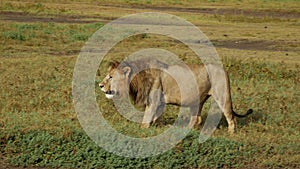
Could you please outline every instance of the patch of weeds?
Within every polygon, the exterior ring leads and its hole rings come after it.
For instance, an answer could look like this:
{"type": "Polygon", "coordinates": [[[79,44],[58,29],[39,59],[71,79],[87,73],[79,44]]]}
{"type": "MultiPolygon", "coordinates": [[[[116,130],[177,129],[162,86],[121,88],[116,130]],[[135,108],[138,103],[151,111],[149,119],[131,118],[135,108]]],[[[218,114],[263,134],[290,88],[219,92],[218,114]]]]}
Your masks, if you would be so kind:
{"type": "Polygon", "coordinates": [[[72,39],[72,40],[87,41],[89,37],[93,36],[92,35],[91,31],[92,32],[96,31],[102,27],[104,25],[101,23],[96,23],[92,24],[88,24],[78,27],[75,29],[71,29],[69,32],[69,34],[72,39]]]}
{"type": "Polygon", "coordinates": [[[76,33],[72,35],[72,39],[75,40],[83,41],[87,41],[90,36],[91,35],[87,34],[76,33]]]}
{"type": "Polygon", "coordinates": [[[24,41],[28,39],[27,36],[25,36],[21,31],[11,32],[13,31],[8,31],[3,33],[6,38],[11,38],[9,39],[24,41]]]}
{"type": "Polygon", "coordinates": [[[7,38],[9,38],[15,40],[26,41],[30,39],[31,38],[35,38],[36,36],[36,32],[42,28],[38,25],[32,24],[12,24],[12,26],[14,30],[10,31],[7,31],[3,32],[3,36],[7,38]]]}
{"type": "Polygon", "coordinates": [[[19,25],[14,25],[18,28],[16,29],[23,30],[40,30],[41,29],[40,25],[28,24],[21,24],[19,25]]]}
{"type": "Polygon", "coordinates": [[[143,33],[142,36],[142,38],[149,38],[149,35],[147,33],[143,33]]]}
{"type": "Polygon", "coordinates": [[[29,51],[31,56],[33,54],[46,55],[52,54],[57,55],[71,55],[76,54],[72,51],[79,51],[85,41],[96,31],[104,25],[102,23],[84,24],[65,24],[49,22],[50,23],[32,23],[28,24],[20,23],[7,24],[3,24],[2,31],[0,34],[0,39],[3,41],[7,41],[6,46],[3,47],[1,52],[2,56],[20,56],[27,55],[29,51]],[[11,46],[15,46],[19,44],[18,48],[11,47],[4,51],[5,47],[11,46]],[[22,48],[24,50],[18,50],[22,48]]]}
{"type": "Polygon", "coordinates": [[[82,28],[83,30],[90,29],[95,30],[95,31],[99,29],[104,26],[104,24],[99,22],[99,23],[86,24],[82,26],[84,27],[82,28]]]}
{"type": "Polygon", "coordinates": [[[48,167],[84,168],[116,168],[120,167],[124,168],[186,168],[209,167],[215,168],[222,167],[239,167],[243,166],[243,159],[247,158],[248,154],[243,151],[245,146],[241,143],[220,138],[211,138],[207,141],[199,145],[198,139],[199,135],[198,132],[192,132],[179,144],[174,148],[162,154],[155,156],[142,159],[138,159],[122,157],[107,152],[98,146],[81,131],[74,131],[66,137],[56,134],[54,135],[44,131],[32,131],[27,133],[20,133],[7,139],[4,151],[11,156],[7,158],[12,164],[25,167],[29,166],[48,167]]]}

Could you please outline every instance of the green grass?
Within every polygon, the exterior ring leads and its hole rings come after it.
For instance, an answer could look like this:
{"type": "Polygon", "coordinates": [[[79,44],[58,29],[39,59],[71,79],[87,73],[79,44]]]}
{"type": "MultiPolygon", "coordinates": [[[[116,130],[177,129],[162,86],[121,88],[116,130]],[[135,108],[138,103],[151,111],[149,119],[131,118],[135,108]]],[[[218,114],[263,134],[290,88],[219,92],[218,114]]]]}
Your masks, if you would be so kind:
{"type": "Polygon", "coordinates": [[[0,38],[2,42],[3,46],[0,48],[1,52],[0,57],[28,57],[28,53],[31,56],[39,56],[42,54],[48,56],[65,56],[72,55],[79,52],[81,48],[91,35],[98,29],[104,25],[101,23],[96,23],[84,25],[66,24],[55,24],[50,22],[48,23],[10,23],[8,24],[4,23],[0,23],[1,27],[1,31],[0,38]]]}
{"type": "MultiPolygon", "coordinates": [[[[201,126],[197,127],[181,142],[172,149],[160,155],[143,159],[133,159],[116,156],[99,147],[85,134],[80,125],[73,107],[72,94],[72,79],[76,58],[84,44],[93,33],[105,24],[101,22],[84,24],[44,22],[40,23],[8,21],[0,20],[0,82],[1,86],[0,99],[0,160],[10,165],[63,168],[248,168],[300,168],[300,146],[299,139],[300,135],[299,116],[300,87],[299,36],[299,19],[290,19],[266,18],[246,16],[182,13],[173,12],[194,23],[212,40],[235,41],[242,39],[270,42],[282,50],[248,50],[217,48],[219,54],[230,75],[232,96],[234,109],[239,113],[245,113],[248,108],[253,108],[254,112],[249,118],[238,120],[238,132],[234,135],[228,135],[226,122],[223,118],[219,127],[208,141],[202,144],[198,143],[199,130],[201,126]]],[[[99,10],[94,1],[77,3],[66,1],[64,5],[52,0],[45,3],[6,1],[1,3],[1,10],[24,12],[45,17],[57,15],[61,17],[75,15],[92,17],[116,17],[134,12],[128,9],[104,8],[107,10],[99,10]],[[78,12],[82,8],[90,9],[83,13],[78,12]]],[[[129,38],[121,42],[109,52],[101,66],[95,80],[99,81],[104,77],[109,59],[119,60],[140,49],[148,47],[167,49],[178,55],[187,63],[200,63],[199,59],[185,46],[167,37],[162,37],[150,34],[145,34],[129,38]]],[[[156,135],[166,130],[178,115],[178,108],[169,105],[164,115],[164,123],[157,124],[148,129],[140,129],[139,124],[131,122],[125,119],[116,112],[112,102],[106,99],[97,86],[95,90],[99,106],[108,122],[117,130],[127,135],[138,137],[144,137],[156,135]]],[[[259,5],[263,9],[275,11],[290,11],[296,9],[298,1],[236,1],[187,1],[130,1],[129,3],[138,5],[173,6],[188,5],[211,7],[222,4],[224,8],[236,7],[243,3],[249,4],[242,8],[256,9],[259,5]],[[292,8],[286,9],[279,8],[284,2],[292,8]]],[[[202,117],[206,117],[208,106],[206,103],[202,117]]],[[[126,4],[117,0],[113,3],[109,2],[98,3],[126,4]]],[[[143,10],[137,8],[135,12],[143,10]]]]}
{"type": "Polygon", "coordinates": [[[197,138],[198,136],[197,132],[189,134],[187,138],[179,144],[179,146],[160,155],[143,159],[139,159],[120,157],[107,152],[96,145],[81,131],[75,131],[67,137],[50,134],[47,132],[42,131],[38,132],[30,132],[25,134],[15,135],[15,137],[9,139],[5,151],[12,155],[10,158],[10,162],[25,167],[33,165],[36,166],[77,168],[119,168],[168,168],[213,167],[240,167],[240,161],[249,158],[251,154],[241,150],[247,149],[242,143],[221,138],[214,138],[209,140],[203,144],[198,144],[197,138]]]}

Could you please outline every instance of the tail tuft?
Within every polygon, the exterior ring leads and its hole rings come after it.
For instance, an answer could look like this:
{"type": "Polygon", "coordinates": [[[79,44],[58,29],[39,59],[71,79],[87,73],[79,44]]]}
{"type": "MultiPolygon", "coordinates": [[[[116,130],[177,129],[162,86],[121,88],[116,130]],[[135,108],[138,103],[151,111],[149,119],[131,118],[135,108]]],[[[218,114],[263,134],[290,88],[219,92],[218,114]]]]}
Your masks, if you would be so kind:
{"type": "Polygon", "coordinates": [[[251,109],[249,109],[246,113],[245,115],[241,115],[236,113],[233,111],[233,115],[240,118],[246,117],[252,113],[253,113],[253,110],[251,109]]]}
{"type": "Polygon", "coordinates": [[[247,115],[252,114],[253,113],[253,109],[249,109],[246,114],[247,115]]]}

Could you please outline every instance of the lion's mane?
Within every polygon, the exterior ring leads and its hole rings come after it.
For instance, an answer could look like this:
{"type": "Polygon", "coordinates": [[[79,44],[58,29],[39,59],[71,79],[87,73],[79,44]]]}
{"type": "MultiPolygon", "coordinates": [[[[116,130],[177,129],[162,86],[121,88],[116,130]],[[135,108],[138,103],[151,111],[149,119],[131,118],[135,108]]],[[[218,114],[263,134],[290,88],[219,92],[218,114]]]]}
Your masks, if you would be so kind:
{"type": "Polygon", "coordinates": [[[167,69],[168,65],[155,59],[144,59],[146,60],[129,61],[125,61],[118,65],[118,68],[121,69],[124,67],[130,67],[131,71],[128,79],[129,87],[129,93],[136,106],[141,107],[145,107],[149,102],[148,98],[149,94],[150,93],[154,82],[157,78],[161,76],[162,70],[163,69],[167,69]]]}

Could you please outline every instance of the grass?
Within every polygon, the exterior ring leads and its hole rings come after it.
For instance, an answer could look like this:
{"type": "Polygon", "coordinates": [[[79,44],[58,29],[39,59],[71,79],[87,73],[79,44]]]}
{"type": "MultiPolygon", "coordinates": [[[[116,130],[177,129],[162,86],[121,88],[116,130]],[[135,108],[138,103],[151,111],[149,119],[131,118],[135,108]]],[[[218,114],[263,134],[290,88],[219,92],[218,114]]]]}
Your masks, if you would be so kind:
{"type": "Polygon", "coordinates": [[[80,47],[84,45],[84,43],[94,32],[104,24],[98,23],[90,24],[86,25],[62,24],[55,24],[50,22],[48,23],[1,23],[1,33],[2,31],[1,40],[3,45],[1,48],[1,57],[28,57],[28,52],[32,56],[38,56],[42,53],[43,55],[50,56],[56,55],[59,56],[66,56],[71,55],[80,51],[80,47]],[[16,44],[19,49],[20,50],[16,50],[16,44]]]}
{"type": "Polygon", "coordinates": [[[242,143],[228,140],[221,138],[217,138],[211,139],[200,146],[197,142],[197,133],[192,133],[182,142],[178,148],[169,151],[161,155],[142,159],[133,159],[117,156],[107,152],[97,146],[83,133],[74,131],[71,137],[54,136],[46,132],[33,132],[22,135],[18,135],[8,141],[6,151],[14,155],[10,160],[15,164],[25,167],[29,165],[55,167],[82,168],[116,168],[120,167],[125,168],[168,168],[201,167],[214,167],[239,166],[238,162],[241,158],[240,157],[246,158],[250,155],[239,150],[245,148],[242,143]],[[186,160],[186,156],[190,156],[190,159],[186,160]],[[217,165],[214,162],[219,161],[217,165]]]}
{"type": "MultiPolygon", "coordinates": [[[[243,113],[249,108],[254,108],[254,113],[248,118],[239,120],[237,135],[228,135],[226,121],[222,119],[220,126],[209,140],[203,144],[198,144],[199,127],[195,128],[186,138],[172,149],[160,155],[143,159],[133,159],[116,156],[100,148],[85,134],[80,125],[73,107],[71,90],[73,70],[76,60],[81,48],[93,33],[104,25],[104,22],[87,23],[23,22],[0,20],[0,82],[1,86],[0,99],[0,161],[13,165],[26,167],[101,168],[237,168],[300,168],[299,119],[300,82],[299,55],[299,19],[280,19],[270,17],[266,18],[247,16],[203,14],[169,11],[197,25],[211,40],[234,41],[245,39],[256,41],[267,41],[273,44],[268,50],[225,48],[216,48],[225,67],[230,73],[232,95],[234,109],[239,113],[243,113]]],[[[44,3],[11,1],[1,2],[1,11],[25,12],[37,16],[47,17],[51,16],[64,17],[74,15],[84,16],[88,19],[101,16],[112,17],[149,10],[134,8],[130,9],[124,8],[96,6],[94,3],[114,5],[118,4],[125,5],[125,2],[116,0],[115,2],[77,2],[65,1],[63,5],[55,1],[48,1],[44,3]],[[80,7],[90,9],[83,13],[79,12],[80,7]]],[[[121,42],[107,55],[95,80],[100,81],[105,74],[108,61],[112,59],[121,59],[142,48],[151,47],[167,49],[178,55],[187,63],[196,63],[200,62],[189,49],[185,46],[167,37],[163,37],[150,34],[145,34],[129,38],[121,42]]],[[[160,123],[148,129],[141,130],[138,124],[126,120],[116,112],[112,103],[104,97],[99,88],[96,88],[97,101],[106,118],[113,127],[124,134],[139,137],[153,136],[166,130],[176,117],[178,112],[177,108],[173,106],[168,106],[164,116],[165,125],[160,123]]],[[[257,10],[286,11],[291,11],[297,8],[298,1],[198,1],[133,1],[127,3],[138,5],[170,6],[177,7],[182,5],[190,7],[222,5],[222,8],[231,8],[246,3],[242,8],[257,10]],[[284,3],[291,7],[286,9],[280,7],[284,3]]],[[[205,105],[204,117],[209,106],[205,105]]]]}

